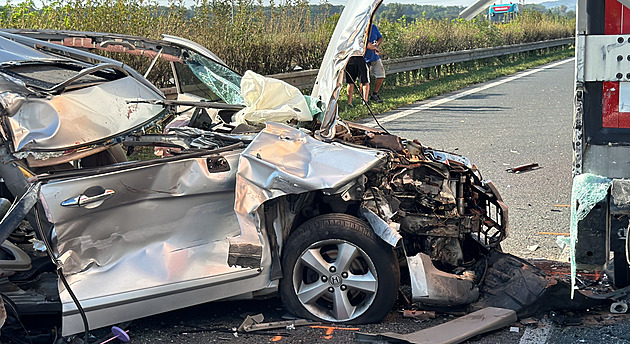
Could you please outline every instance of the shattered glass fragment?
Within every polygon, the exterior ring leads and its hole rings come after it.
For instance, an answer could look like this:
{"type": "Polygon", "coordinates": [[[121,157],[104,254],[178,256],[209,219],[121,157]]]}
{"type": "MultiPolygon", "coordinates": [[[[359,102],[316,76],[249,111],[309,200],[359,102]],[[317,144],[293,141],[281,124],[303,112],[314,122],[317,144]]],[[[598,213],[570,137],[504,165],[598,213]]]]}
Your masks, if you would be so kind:
{"type": "Polygon", "coordinates": [[[305,99],[312,116],[314,118],[320,114],[323,113],[323,103],[320,101],[310,96],[306,95],[304,97],[305,99]]]}
{"type": "Polygon", "coordinates": [[[573,181],[571,204],[571,222],[570,229],[571,251],[571,296],[573,299],[575,287],[576,271],[576,253],[575,249],[578,235],[578,222],[586,217],[596,204],[603,200],[607,195],[612,182],[612,179],[587,173],[575,177],[573,181]]]}
{"type": "Polygon", "coordinates": [[[241,77],[230,69],[217,63],[210,63],[208,60],[193,52],[190,52],[190,58],[186,60],[186,64],[197,78],[204,82],[212,91],[224,101],[229,104],[244,105],[244,100],[242,96],[240,87],[241,77]]]}

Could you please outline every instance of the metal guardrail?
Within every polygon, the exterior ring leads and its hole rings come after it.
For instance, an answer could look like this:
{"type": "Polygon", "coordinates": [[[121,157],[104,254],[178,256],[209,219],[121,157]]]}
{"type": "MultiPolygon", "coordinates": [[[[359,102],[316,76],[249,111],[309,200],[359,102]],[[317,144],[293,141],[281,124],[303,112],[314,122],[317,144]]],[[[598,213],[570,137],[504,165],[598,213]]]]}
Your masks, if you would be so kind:
{"type": "MultiPolygon", "coordinates": [[[[433,67],[455,63],[480,59],[502,56],[517,53],[559,46],[573,43],[575,38],[561,38],[552,40],[495,47],[474,49],[427,55],[407,57],[397,59],[385,60],[383,62],[387,74],[392,74],[417,70],[423,68],[433,67]]],[[[268,76],[285,81],[301,89],[308,89],[312,87],[317,76],[318,70],[314,69],[287,73],[282,73],[268,76]]]]}

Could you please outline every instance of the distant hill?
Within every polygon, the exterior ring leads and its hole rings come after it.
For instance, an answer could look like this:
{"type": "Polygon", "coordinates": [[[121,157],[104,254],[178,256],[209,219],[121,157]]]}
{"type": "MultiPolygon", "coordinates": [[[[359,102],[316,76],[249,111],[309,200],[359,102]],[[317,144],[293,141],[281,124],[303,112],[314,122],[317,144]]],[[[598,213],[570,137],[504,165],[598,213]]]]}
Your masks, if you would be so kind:
{"type": "Polygon", "coordinates": [[[563,5],[567,6],[568,10],[576,10],[576,0],[560,0],[556,1],[547,1],[540,4],[544,6],[548,9],[562,6],[563,5]]]}

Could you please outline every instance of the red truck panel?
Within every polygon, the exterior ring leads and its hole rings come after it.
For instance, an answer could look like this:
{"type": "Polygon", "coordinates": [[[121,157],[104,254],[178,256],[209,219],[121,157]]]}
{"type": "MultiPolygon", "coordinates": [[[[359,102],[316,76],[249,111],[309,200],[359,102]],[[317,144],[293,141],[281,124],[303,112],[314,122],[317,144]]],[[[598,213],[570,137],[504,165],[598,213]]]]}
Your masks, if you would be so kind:
{"type": "MultiPolygon", "coordinates": [[[[630,128],[630,112],[619,112],[619,82],[603,82],[603,89],[602,125],[605,128],[630,128]]],[[[605,35],[630,34],[630,9],[624,6],[616,0],[606,0],[605,35]]]]}

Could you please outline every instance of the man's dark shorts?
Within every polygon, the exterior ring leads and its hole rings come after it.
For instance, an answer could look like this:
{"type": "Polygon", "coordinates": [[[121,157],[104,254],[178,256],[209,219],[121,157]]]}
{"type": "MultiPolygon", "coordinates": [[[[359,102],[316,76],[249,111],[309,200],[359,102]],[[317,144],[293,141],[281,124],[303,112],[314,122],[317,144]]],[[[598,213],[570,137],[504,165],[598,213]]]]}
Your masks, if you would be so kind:
{"type": "Polygon", "coordinates": [[[363,56],[352,56],[349,61],[346,67],[345,79],[348,84],[352,83],[356,80],[359,80],[361,84],[369,83],[367,67],[363,56]]]}

